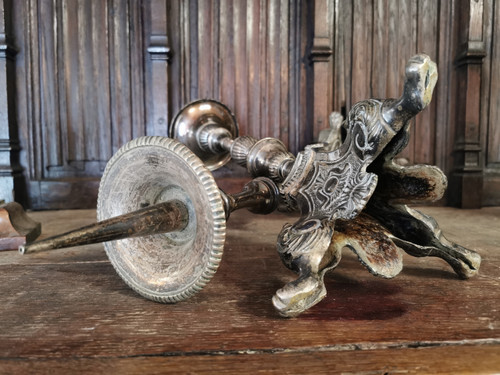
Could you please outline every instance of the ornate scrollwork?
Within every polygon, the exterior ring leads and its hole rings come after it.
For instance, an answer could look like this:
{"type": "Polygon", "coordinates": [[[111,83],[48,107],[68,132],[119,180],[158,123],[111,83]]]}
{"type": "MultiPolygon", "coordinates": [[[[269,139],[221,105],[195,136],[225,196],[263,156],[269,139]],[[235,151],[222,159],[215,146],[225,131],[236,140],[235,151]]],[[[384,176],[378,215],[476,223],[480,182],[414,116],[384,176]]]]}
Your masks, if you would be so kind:
{"type": "Polygon", "coordinates": [[[423,110],[430,101],[437,76],[435,64],[426,55],[418,55],[409,60],[406,69],[404,92],[400,99],[380,100],[372,99],[359,102],[353,106],[343,124],[347,134],[341,147],[329,147],[325,145],[311,145],[298,155],[291,172],[280,187],[282,198],[288,207],[294,205],[302,213],[297,223],[285,225],[278,238],[278,251],[284,264],[299,274],[298,278],[277,291],[273,299],[274,306],[283,316],[295,316],[317,303],[326,295],[323,279],[324,273],[339,264],[342,247],[348,247],[358,255],[360,261],[375,275],[385,277],[395,277],[402,268],[401,249],[415,256],[437,256],[446,260],[461,277],[468,277],[476,273],[480,263],[479,255],[446,240],[434,220],[408,207],[395,204],[415,200],[431,200],[440,198],[446,186],[446,178],[438,168],[431,166],[402,167],[395,164],[392,158],[408,144],[410,119],[423,110]],[[407,233],[406,228],[412,228],[412,233],[407,233]],[[336,229],[334,222],[339,219],[336,229]]]}
{"type": "Polygon", "coordinates": [[[477,273],[481,259],[479,255],[445,239],[435,220],[403,204],[415,201],[431,201],[442,197],[447,184],[445,175],[436,167],[421,165],[404,167],[395,163],[393,158],[408,144],[410,120],[429,104],[437,78],[437,67],[426,55],[416,55],[406,65],[404,91],[400,99],[366,100],[354,105],[342,125],[346,133],[345,140],[340,143],[340,114],[331,115],[331,130],[324,134],[329,144],[321,143],[309,145],[294,158],[279,139],[238,137],[236,118],[225,105],[212,100],[195,101],[182,109],[171,126],[171,136],[180,140],[191,150],[170,138],[144,137],[126,144],[108,164],[99,193],[99,210],[101,219],[121,214],[109,220],[24,247],[22,252],[89,243],[88,239],[105,241],[109,256],[121,276],[137,291],[148,298],[165,302],[177,301],[198,291],[214,273],[221,256],[226,220],[235,209],[247,208],[254,213],[267,214],[276,209],[284,211],[300,211],[300,218],[294,223],[285,225],[278,236],[277,249],[284,264],[299,275],[276,292],[272,302],[281,315],[289,317],[298,315],[320,301],[327,294],[323,279],[327,271],[338,265],[343,247],[350,248],[373,275],[389,278],[396,276],[402,269],[402,250],[413,256],[435,256],[444,259],[460,277],[467,278],[477,273]],[[215,170],[230,159],[247,168],[254,178],[240,193],[231,195],[218,191],[206,166],[215,170]],[[183,205],[185,214],[170,212],[178,218],[156,230],[152,222],[163,222],[164,203],[183,205]],[[110,245],[109,240],[160,233],[164,235],[143,237],[125,242],[142,246],[110,245]],[[114,224],[139,218],[140,225],[120,225],[118,231],[114,224]],[[113,212],[122,205],[125,212],[134,207],[143,208],[131,213],[113,212]],[[103,206],[111,210],[102,216],[103,206]],[[155,242],[166,240],[167,244],[155,242]]]}

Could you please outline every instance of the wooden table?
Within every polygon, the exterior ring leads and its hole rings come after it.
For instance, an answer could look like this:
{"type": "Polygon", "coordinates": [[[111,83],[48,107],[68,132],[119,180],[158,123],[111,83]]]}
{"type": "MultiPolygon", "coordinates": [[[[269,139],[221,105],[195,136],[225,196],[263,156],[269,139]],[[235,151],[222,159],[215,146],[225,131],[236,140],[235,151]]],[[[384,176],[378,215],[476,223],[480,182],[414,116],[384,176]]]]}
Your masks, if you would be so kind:
{"type": "MultiPolygon", "coordinates": [[[[424,207],[423,211],[435,217],[449,239],[478,251],[484,257],[480,275],[467,281],[459,280],[448,265],[436,258],[414,258],[405,255],[405,268],[399,276],[391,280],[377,278],[369,274],[348,249],[338,268],[326,276],[328,295],[322,302],[298,318],[286,319],[279,317],[272,307],[271,298],[275,291],[295,276],[281,264],[275,249],[276,235],[289,217],[277,214],[262,217],[243,212],[235,212],[229,220],[223,261],[215,277],[202,292],[189,300],[175,305],[165,305],[143,299],[127,287],[115,273],[101,246],[96,245],[23,256],[13,251],[0,253],[0,373],[73,373],[77,371],[96,373],[160,373],[231,374],[238,373],[315,374],[352,373],[374,374],[413,373],[500,373],[500,207],[469,211],[438,207],[424,207]]],[[[42,222],[43,238],[95,221],[94,210],[36,212],[30,213],[30,217],[42,222]]]]}

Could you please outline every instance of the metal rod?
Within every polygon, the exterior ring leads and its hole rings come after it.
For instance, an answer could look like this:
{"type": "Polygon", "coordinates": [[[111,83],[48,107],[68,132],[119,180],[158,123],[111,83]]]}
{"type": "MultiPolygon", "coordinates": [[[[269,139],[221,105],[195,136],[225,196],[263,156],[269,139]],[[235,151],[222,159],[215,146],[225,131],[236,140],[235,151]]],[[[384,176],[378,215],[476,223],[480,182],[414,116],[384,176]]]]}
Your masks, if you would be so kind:
{"type": "Polygon", "coordinates": [[[221,189],[221,196],[223,200],[224,207],[226,214],[226,218],[229,218],[230,213],[239,209],[246,208],[250,211],[257,214],[268,214],[277,209],[279,198],[279,190],[276,185],[271,179],[263,177],[259,177],[254,179],[245,185],[242,191],[236,194],[225,194],[221,189]]]}
{"type": "MultiPolygon", "coordinates": [[[[90,244],[135,237],[179,231],[186,227],[189,221],[188,208],[178,200],[172,200],[154,205],[77,229],[66,233],[21,246],[18,251],[23,254],[90,244]]],[[[276,210],[278,203],[279,191],[274,182],[268,178],[260,177],[249,182],[244,188],[242,192],[232,195],[221,192],[227,219],[232,211],[243,208],[248,208],[252,213],[266,214],[276,210]]]]}
{"type": "Polygon", "coordinates": [[[164,233],[183,230],[187,225],[189,220],[188,210],[186,206],[178,200],[173,200],[146,207],[133,212],[118,216],[93,224],[59,235],[19,247],[19,252],[22,254],[69,247],[103,242],[120,239],[164,233]]]}

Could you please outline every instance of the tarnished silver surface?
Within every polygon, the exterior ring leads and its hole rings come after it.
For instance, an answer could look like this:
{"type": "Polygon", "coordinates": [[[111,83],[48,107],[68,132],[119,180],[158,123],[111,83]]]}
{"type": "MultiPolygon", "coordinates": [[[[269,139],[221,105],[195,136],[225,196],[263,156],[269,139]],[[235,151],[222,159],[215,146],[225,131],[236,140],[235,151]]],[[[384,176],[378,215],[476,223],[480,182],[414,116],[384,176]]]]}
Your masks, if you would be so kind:
{"type": "Polygon", "coordinates": [[[132,217],[144,207],[150,207],[156,223],[161,223],[162,233],[143,231],[145,225],[152,216],[146,218],[135,232],[146,236],[105,243],[105,247],[109,257],[120,276],[135,290],[147,298],[163,302],[175,302],[188,297],[202,288],[216,271],[222,252],[225,229],[225,220],[234,209],[247,208],[252,212],[265,214],[275,210],[300,212],[300,217],[294,224],[286,224],[278,235],[277,249],[283,263],[298,274],[297,279],[279,288],[272,300],[279,314],[288,317],[296,316],[319,302],[327,294],[323,280],[325,273],[339,264],[344,246],[356,253],[361,263],[374,275],[387,278],[395,277],[402,270],[402,250],[413,256],[435,256],[446,260],[460,277],[467,278],[477,273],[481,259],[478,254],[449,241],[443,236],[435,220],[404,205],[411,202],[433,201],[442,197],[447,185],[446,177],[438,167],[424,165],[404,166],[394,163],[394,158],[408,143],[411,120],[429,104],[437,78],[437,66],[425,55],[416,55],[406,65],[404,91],[399,99],[367,100],[354,104],[342,125],[345,132],[345,140],[340,143],[339,116],[331,116],[331,127],[324,142],[308,146],[295,157],[289,153],[282,142],[273,138],[256,139],[248,136],[239,137],[236,120],[227,107],[213,100],[200,100],[185,106],[173,121],[170,134],[192,149],[212,169],[221,166],[231,157],[254,177],[239,194],[229,195],[218,190],[210,173],[190,150],[173,139],[158,137],[144,137],[128,142],[109,162],[101,182],[98,205],[99,221],[125,214],[112,222],[132,217]],[[161,202],[175,202],[174,220],[163,220],[161,202]],[[187,225],[183,212],[186,208],[188,213],[187,225]]]}
{"type": "Polygon", "coordinates": [[[202,289],[215,273],[221,259],[225,237],[225,214],[219,191],[210,173],[198,158],[182,144],[169,138],[159,137],[142,137],[127,143],[109,161],[101,181],[98,199],[98,217],[100,221],[158,203],[175,200],[182,202],[188,209],[189,221],[186,227],[181,231],[113,241],[104,244],[107,255],[121,278],[133,289],[145,297],[159,302],[176,302],[187,298],[202,289]]]}
{"type": "Polygon", "coordinates": [[[197,157],[186,147],[173,139],[161,137],[142,137],[128,143],[109,161],[101,182],[98,203],[98,222],[93,224],[26,245],[19,249],[22,254],[103,242],[108,256],[117,272],[128,285],[145,297],[160,302],[176,302],[189,297],[198,291],[210,280],[217,268],[222,254],[225,232],[225,218],[234,210],[246,208],[255,213],[265,214],[274,211],[278,205],[279,191],[275,183],[267,177],[259,177],[249,182],[239,194],[227,194],[218,190],[211,174],[197,157]]]}
{"type": "Polygon", "coordinates": [[[229,151],[219,148],[214,149],[213,146],[214,141],[222,137],[227,137],[234,138],[238,136],[238,129],[236,119],[230,110],[223,104],[214,100],[205,99],[192,102],[182,108],[171,123],[169,133],[170,137],[176,139],[185,145],[200,158],[209,170],[215,170],[221,167],[229,161],[231,157],[229,151]],[[208,129],[212,129],[212,132],[207,132],[208,129]]]}
{"type": "Polygon", "coordinates": [[[225,105],[213,100],[198,100],[185,106],[174,119],[170,128],[170,136],[184,144],[194,152],[211,170],[216,169],[223,165],[231,158],[240,165],[246,167],[251,177],[268,177],[277,182],[282,181],[295,159],[280,140],[273,138],[256,139],[249,136],[238,137],[238,126],[233,114],[225,105]]]}
{"type": "MultiPolygon", "coordinates": [[[[365,207],[375,191],[380,176],[367,169],[382,154],[387,145],[407,127],[410,119],[426,107],[430,101],[437,78],[437,70],[435,65],[426,55],[419,55],[410,59],[406,67],[404,92],[399,99],[377,100],[373,99],[362,101],[354,105],[343,124],[347,133],[346,138],[341,147],[331,151],[322,144],[309,146],[297,156],[297,160],[288,176],[282,184],[281,192],[289,207],[294,205],[301,211],[301,217],[294,225],[285,225],[278,238],[278,251],[285,265],[299,273],[299,278],[279,289],[273,299],[273,304],[283,316],[294,316],[317,303],[325,296],[323,279],[324,271],[333,268],[331,259],[338,261],[342,247],[347,246],[354,250],[367,267],[376,273],[377,267],[374,261],[368,262],[366,242],[362,244],[358,236],[346,237],[338,244],[331,246],[331,240],[334,233],[334,221],[340,219],[348,221],[355,219],[365,207]],[[310,238],[323,238],[312,244],[310,238]]],[[[387,272],[384,276],[393,276],[393,272],[387,272]]],[[[396,269],[402,268],[397,264],[396,269]]]]}
{"type": "Polygon", "coordinates": [[[214,154],[226,149],[239,164],[246,166],[252,176],[267,176],[275,181],[279,190],[278,210],[287,211],[301,211],[300,219],[293,224],[285,225],[278,237],[277,248],[283,263],[299,274],[298,278],[277,291],[273,299],[273,304],[281,315],[289,317],[297,315],[319,302],[326,294],[323,279],[325,273],[340,262],[342,248],[347,247],[355,252],[361,262],[375,275],[388,278],[396,276],[402,269],[401,249],[415,256],[437,256],[446,260],[461,277],[468,277],[477,272],[481,259],[476,253],[449,242],[442,235],[435,221],[401,204],[417,201],[431,201],[441,198],[446,188],[446,176],[435,166],[400,166],[392,160],[408,144],[410,120],[429,104],[437,79],[437,68],[427,55],[415,55],[406,64],[404,91],[399,99],[365,100],[354,105],[342,125],[346,133],[345,141],[341,143],[340,114],[332,114],[330,121],[331,129],[322,134],[321,143],[308,146],[294,158],[280,141],[270,138],[259,140],[249,137],[234,138],[215,124],[202,136],[205,149],[214,154]]]}
{"type": "Polygon", "coordinates": [[[189,222],[188,208],[185,203],[173,199],[168,201],[146,206],[135,211],[116,216],[61,234],[54,236],[19,247],[19,252],[23,254],[98,243],[114,240],[180,231],[184,230],[189,222]]]}
{"type": "Polygon", "coordinates": [[[338,148],[342,145],[342,133],[341,131],[343,120],[341,113],[337,112],[332,112],[329,117],[329,124],[330,128],[320,131],[318,138],[318,143],[325,143],[324,149],[327,151],[332,151],[338,148]]]}
{"type": "Polygon", "coordinates": [[[277,209],[279,200],[279,190],[275,183],[271,179],[264,177],[259,177],[252,180],[244,186],[243,190],[236,194],[226,194],[221,190],[221,195],[223,200],[227,218],[229,218],[230,213],[241,208],[247,208],[250,212],[258,214],[269,214],[277,209]]]}

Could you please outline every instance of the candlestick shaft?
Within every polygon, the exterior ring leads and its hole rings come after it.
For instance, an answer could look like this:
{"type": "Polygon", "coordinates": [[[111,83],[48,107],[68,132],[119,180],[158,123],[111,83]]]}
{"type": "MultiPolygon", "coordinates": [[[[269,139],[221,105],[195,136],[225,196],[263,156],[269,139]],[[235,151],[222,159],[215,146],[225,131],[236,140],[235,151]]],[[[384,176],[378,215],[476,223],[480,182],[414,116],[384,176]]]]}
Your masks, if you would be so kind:
{"type": "Polygon", "coordinates": [[[176,200],[172,200],[147,207],[141,209],[133,212],[118,216],[93,224],[59,235],[19,247],[19,251],[23,254],[48,250],[103,242],[127,238],[178,231],[185,228],[189,219],[188,211],[185,205],[176,200]]]}

